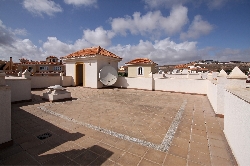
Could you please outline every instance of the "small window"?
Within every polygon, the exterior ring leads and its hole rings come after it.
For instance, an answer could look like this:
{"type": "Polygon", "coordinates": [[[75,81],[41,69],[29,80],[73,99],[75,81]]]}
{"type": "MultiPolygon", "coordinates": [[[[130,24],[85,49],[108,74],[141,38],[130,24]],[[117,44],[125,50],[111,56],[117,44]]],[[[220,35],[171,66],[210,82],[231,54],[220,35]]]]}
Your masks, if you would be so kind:
{"type": "Polygon", "coordinates": [[[48,66],[40,66],[40,68],[38,69],[43,70],[48,70],[48,66]]]}
{"type": "Polygon", "coordinates": [[[33,70],[33,67],[30,67],[29,65],[28,70],[30,72],[34,71],[33,70]]]}
{"type": "Polygon", "coordinates": [[[55,66],[54,69],[56,71],[61,71],[62,69],[62,67],[60,66],[55,66]]]}
{"type": "Polygon", "coordinates": [[[55,58],[54,60],[53,58],[53,62],[56,62],[55,58]]]}
{"type": "Polygon", "coordinates": [[[138,74],[137,72],[138,75],[143,75],[144,74],[143,69],[143,67],[138,67],[137,70],[138,74]]]}

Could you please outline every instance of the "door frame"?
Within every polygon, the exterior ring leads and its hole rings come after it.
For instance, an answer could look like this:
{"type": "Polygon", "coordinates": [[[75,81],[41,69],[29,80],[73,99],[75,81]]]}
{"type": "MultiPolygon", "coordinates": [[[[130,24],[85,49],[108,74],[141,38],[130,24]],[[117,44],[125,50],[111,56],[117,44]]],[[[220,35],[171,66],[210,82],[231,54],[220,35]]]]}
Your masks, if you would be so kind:
{"type": "Polygon", "coordinates": [[[85,87],[85,64],[82,62],[78,62],[76,63],[75,64],[75,83],[76,87],[78,82],[79,84],[77,69],[77,65],[82,65],[83,67],[82,66],[83,72],[82,70],[83,76],[82,77],[83,81],[82,79],[83,87],[85,87]]]}

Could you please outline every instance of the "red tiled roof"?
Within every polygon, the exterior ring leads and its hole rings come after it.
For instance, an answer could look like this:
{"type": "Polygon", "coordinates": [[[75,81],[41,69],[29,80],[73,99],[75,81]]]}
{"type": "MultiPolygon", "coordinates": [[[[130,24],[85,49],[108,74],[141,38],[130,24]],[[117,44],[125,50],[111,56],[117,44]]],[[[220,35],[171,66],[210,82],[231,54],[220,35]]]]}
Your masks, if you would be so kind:
{"type": "Polygon", "coordinates": [[[181,65],[177,65],[173,68],[182,69],[189,69],[188,65],[184,64],[179,64],[181,65]]]}
{"type": "Polygon", "coordinates": [[[151,60],[147,58],[139,58],[132,60],[124,64],[155,64],[158,65],[156,63],[151,60]]]}
{"type": "Polygon", "coordinates": [[[98,54],[101,55],[114,58],[122,59],[122,58],[99,46],[97,47],[93,47],[80,50],[76,52],[70,54],[62,58],[80,57],[94,55],[98,54]]]}

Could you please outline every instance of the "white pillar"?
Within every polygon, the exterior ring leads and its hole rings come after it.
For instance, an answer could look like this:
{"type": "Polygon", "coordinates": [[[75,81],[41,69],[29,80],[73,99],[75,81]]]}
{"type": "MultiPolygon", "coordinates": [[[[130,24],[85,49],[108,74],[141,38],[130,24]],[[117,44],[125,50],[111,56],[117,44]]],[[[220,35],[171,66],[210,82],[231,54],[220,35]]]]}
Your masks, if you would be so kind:
{"type": "Polygon", "coordinates": [[[0,149],[5,147],[8,146],[12,145],[11,132],[11,90],[9,86],[6,86],[5,79],[5,73],[1,72],[0,73],[0,116],[0,149]]]}
{"type": "Polygon", "coordinates": [[[18,77],[22,77],[22,72],[20,72],[22,71],[18,72],[18,77]]]}
{"type": "Polygon", "coordinates": [[[60,74],[60,85],[63,86],[63,76],[64,78],[62,71],[60,74]]]}
{"type": "Polygon", "coordinates": [[[30,74],[31,74],[27,69],[22,73],[22,77],[25,78],[30,78],[31,77],[30,74]]]}

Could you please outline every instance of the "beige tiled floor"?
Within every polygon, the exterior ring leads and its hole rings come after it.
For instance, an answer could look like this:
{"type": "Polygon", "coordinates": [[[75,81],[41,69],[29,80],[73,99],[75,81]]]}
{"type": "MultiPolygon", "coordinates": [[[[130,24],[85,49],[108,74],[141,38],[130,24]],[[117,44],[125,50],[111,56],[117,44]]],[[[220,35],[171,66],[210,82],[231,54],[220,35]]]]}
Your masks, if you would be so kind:
{"type": "Polygon", "coordinates": [[[42,100],[41,96],[44,91],[40,90],[32,91],[32,95],[33,101],[24,103],[12,104],[12,137],[15,144],[11,147],[0,150],[0,165],[36,165],[40,164],[45,165],[88,165],[236,165],[236,162],[226,141],[223,132],[223,119],[215,117],[214,113],[206,96],[176,93],[122,89],[93,89],[78,87],[69,87],[67,90],[72,92],[73,101],[49,103],[42,100]],[[184,101],[187,102],[177,129],[170,142],[170,148],[163,151],[158,150],[152,146],[148,146],[138,142],[143,141],[157,146],[161,145],[176,115],[184,101]],[[47,132],[53,135],[43,140],[38,139],[37,136],[47,132]],[[103,129],[114,133],[110,135],[98,129],[103,129]],[[115,137],[116,134],[120,134],[125,137],[115,137]],[[140,141],[133,141],[135,139],[140,141]]]}

